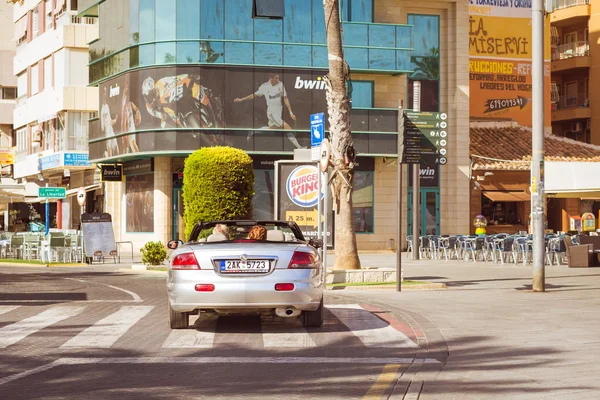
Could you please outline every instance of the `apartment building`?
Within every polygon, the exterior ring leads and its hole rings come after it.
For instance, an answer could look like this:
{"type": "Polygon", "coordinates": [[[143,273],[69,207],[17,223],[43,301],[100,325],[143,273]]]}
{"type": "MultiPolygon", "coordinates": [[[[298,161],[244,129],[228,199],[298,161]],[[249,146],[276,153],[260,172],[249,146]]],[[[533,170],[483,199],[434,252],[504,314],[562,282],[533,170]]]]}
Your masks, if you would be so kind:
{"type": "MultiPolygon", "coordinates": [[[[588,143],[600,145],[600,116],[596,117],[597,122],[594,130],[593,118],[593,97],[597,97],[596,105],[600,104],[600,94],[595,95],[589,89],[594,87],[593,75],[596,75],[595,83],[600,81],[600,74],[594,71],[594,66],[600,65],[600,48],[590,40],[590,28],[594,20],[592,7],[600,7],[600,1],[594,0],[554,0],[553,5],[554,9],[550,15],[551,25],[551,69],[552,133],[557,136],[569,138],[588,143]],[[597,55],[595,59],[593,55],[594,51],[597,55]]],[[[600,22],[596,16],[596,23],[600,22]]]]}
{"type": "MultiPolygon", "coordinates": [[[[21,183],[33,182],[40,186],[63,187],[67,188],[67,198],[51,204],[52,225],[61,228],[76,228],[79,223],[80,207],[73,197],[81,186],[90,191],[88,198],[94,208],[94,199],[101,195],[94,174],[94,166],[89,162],[88,149],[88,120],[96,115],[98,107],[98,90],[94,87],[88,87],[88,44],[97,34],[98,30],[96,18],[77,16],[78,0],[25,0],[22,4],[16,3],[13,7],[12,20],[14,24],[16,52],[13,64],[13,72],[17,81],[17,98],[14,113],[15,146],[14,177],[21,183]],[[63,216],[58,221],[53,216],[58,214],[63,216]]],[[[18,209],[23,220],[30,219],[28,215],[32,208],[42,213],[42,198],[26,198],[23,202],[12,204],[11,208],[18,209]]]]}
{"type": "Polygon", "coordinates": [[[12,22],[12,7],[3,1],[0,5],[0,176],[9,178],[12,174],[12,165],[13,127],[13,113],[17,92],[16,88],[17,84],[17,80],[13,73],[12,62],[15,52],[15,43],[13,40],[14,28],[12,22]]]}

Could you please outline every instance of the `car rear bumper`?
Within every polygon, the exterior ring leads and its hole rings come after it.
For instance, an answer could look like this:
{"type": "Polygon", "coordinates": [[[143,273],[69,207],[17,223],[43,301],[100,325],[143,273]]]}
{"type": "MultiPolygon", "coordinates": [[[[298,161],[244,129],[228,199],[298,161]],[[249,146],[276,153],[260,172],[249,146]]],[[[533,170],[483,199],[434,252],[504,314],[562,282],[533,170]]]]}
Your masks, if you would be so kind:
{"type": "Polygon", "coordinates": [[[245,277],[220,276],[212,270],[180,271],[170,270],[167,280],[168,295],[170,304],[174,311],[181,312],[190,312],[198,309],[267,310],[277,308],[294,307],[302,311],[315,311],[319,306],[324,292],[324,284],[317,270],[275,270],[270,275],[245,277]],[[214,292],[199,292],[195,290],[195,284],[214,284],[214,292]],[[274,285],[278,283],[294,283],[294,289],[290,291],[276,291],[274,285]]]}

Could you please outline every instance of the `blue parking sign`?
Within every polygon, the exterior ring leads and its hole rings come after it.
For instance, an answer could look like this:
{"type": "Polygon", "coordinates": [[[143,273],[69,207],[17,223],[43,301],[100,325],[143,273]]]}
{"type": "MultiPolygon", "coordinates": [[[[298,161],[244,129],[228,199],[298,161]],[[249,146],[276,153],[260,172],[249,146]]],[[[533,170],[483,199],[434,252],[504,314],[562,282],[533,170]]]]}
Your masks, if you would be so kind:
{"type": "Polygon", "coordinates": [[[315,114],[311,114],[310,118],[311,134],[311,146],[316,147],[320,146],[324,138],[324,130],[325,132],[324,125],[325,125],[324,118],[324,113],[317,113],[315,114]]]}

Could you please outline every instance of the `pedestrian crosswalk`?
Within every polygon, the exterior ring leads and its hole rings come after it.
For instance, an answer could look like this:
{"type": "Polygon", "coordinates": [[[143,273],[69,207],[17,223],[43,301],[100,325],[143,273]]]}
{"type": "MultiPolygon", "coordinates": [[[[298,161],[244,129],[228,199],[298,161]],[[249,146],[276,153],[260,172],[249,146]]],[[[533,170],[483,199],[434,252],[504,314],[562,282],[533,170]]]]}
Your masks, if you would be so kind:
{"type": "Polygon", "coordinates": [[[219,318],[205,318],[191,317],[191,325],[189,329],[173,330],[168,329],[164,310],[150,305],[122,306],[109,310],[91,312],[92,305],[79,304],[51,306],[36,314],[15,322],[10,316],[19,315],[19,306],[0,306],[0,350],[18,345],[32,335],[40,336],[53,325],[68,324],[68,318],[78,317],[77,329],[70,329],[74,336],[64,338],[64,343],[57,345],[63,349],[105,349],[113,347],[123,338],[129,335],[146,335],[148,326],[152,326],[152,336],[161,338],[161,349],[208,349],[230,344],[233,339],[239,346],[262,347],[272,349],[316,348],[346,341],[369,348],[417,349],[417,343],[396,327],[357,304],[340,304],[326,305],[325,322],[322,328],[305,329],[297,319],[283,320],[262,319],[259,323],[241,331],[227,331],[227,327],[219,324],[219,318]],[[90,322],[86,315],[101,315],[100,319],[95,322],[90,322]],[[135,332],[135,326],[143,323],[143,333],[135,332]],[[87,319],[87,323],[81,323],[81,319],[87,319]],[[152,322],[148,322],[148,318],[152,318],[152,322]]]}

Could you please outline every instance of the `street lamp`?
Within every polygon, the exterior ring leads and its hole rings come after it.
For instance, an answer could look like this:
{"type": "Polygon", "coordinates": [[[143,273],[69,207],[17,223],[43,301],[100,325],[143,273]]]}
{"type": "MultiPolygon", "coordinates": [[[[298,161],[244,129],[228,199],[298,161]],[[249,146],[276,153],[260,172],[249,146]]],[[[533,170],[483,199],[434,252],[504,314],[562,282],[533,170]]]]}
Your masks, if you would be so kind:
{"type": "Polygon", "coordinates": [[[533,241],[532,263],[533,269],[533,292],[545,292],[545,244],[544,237],[545,233],[544,222],[544,156],[544,54],[544,0],[532,0],[532,151],[531,174],[531,214],[533,241]]]}

